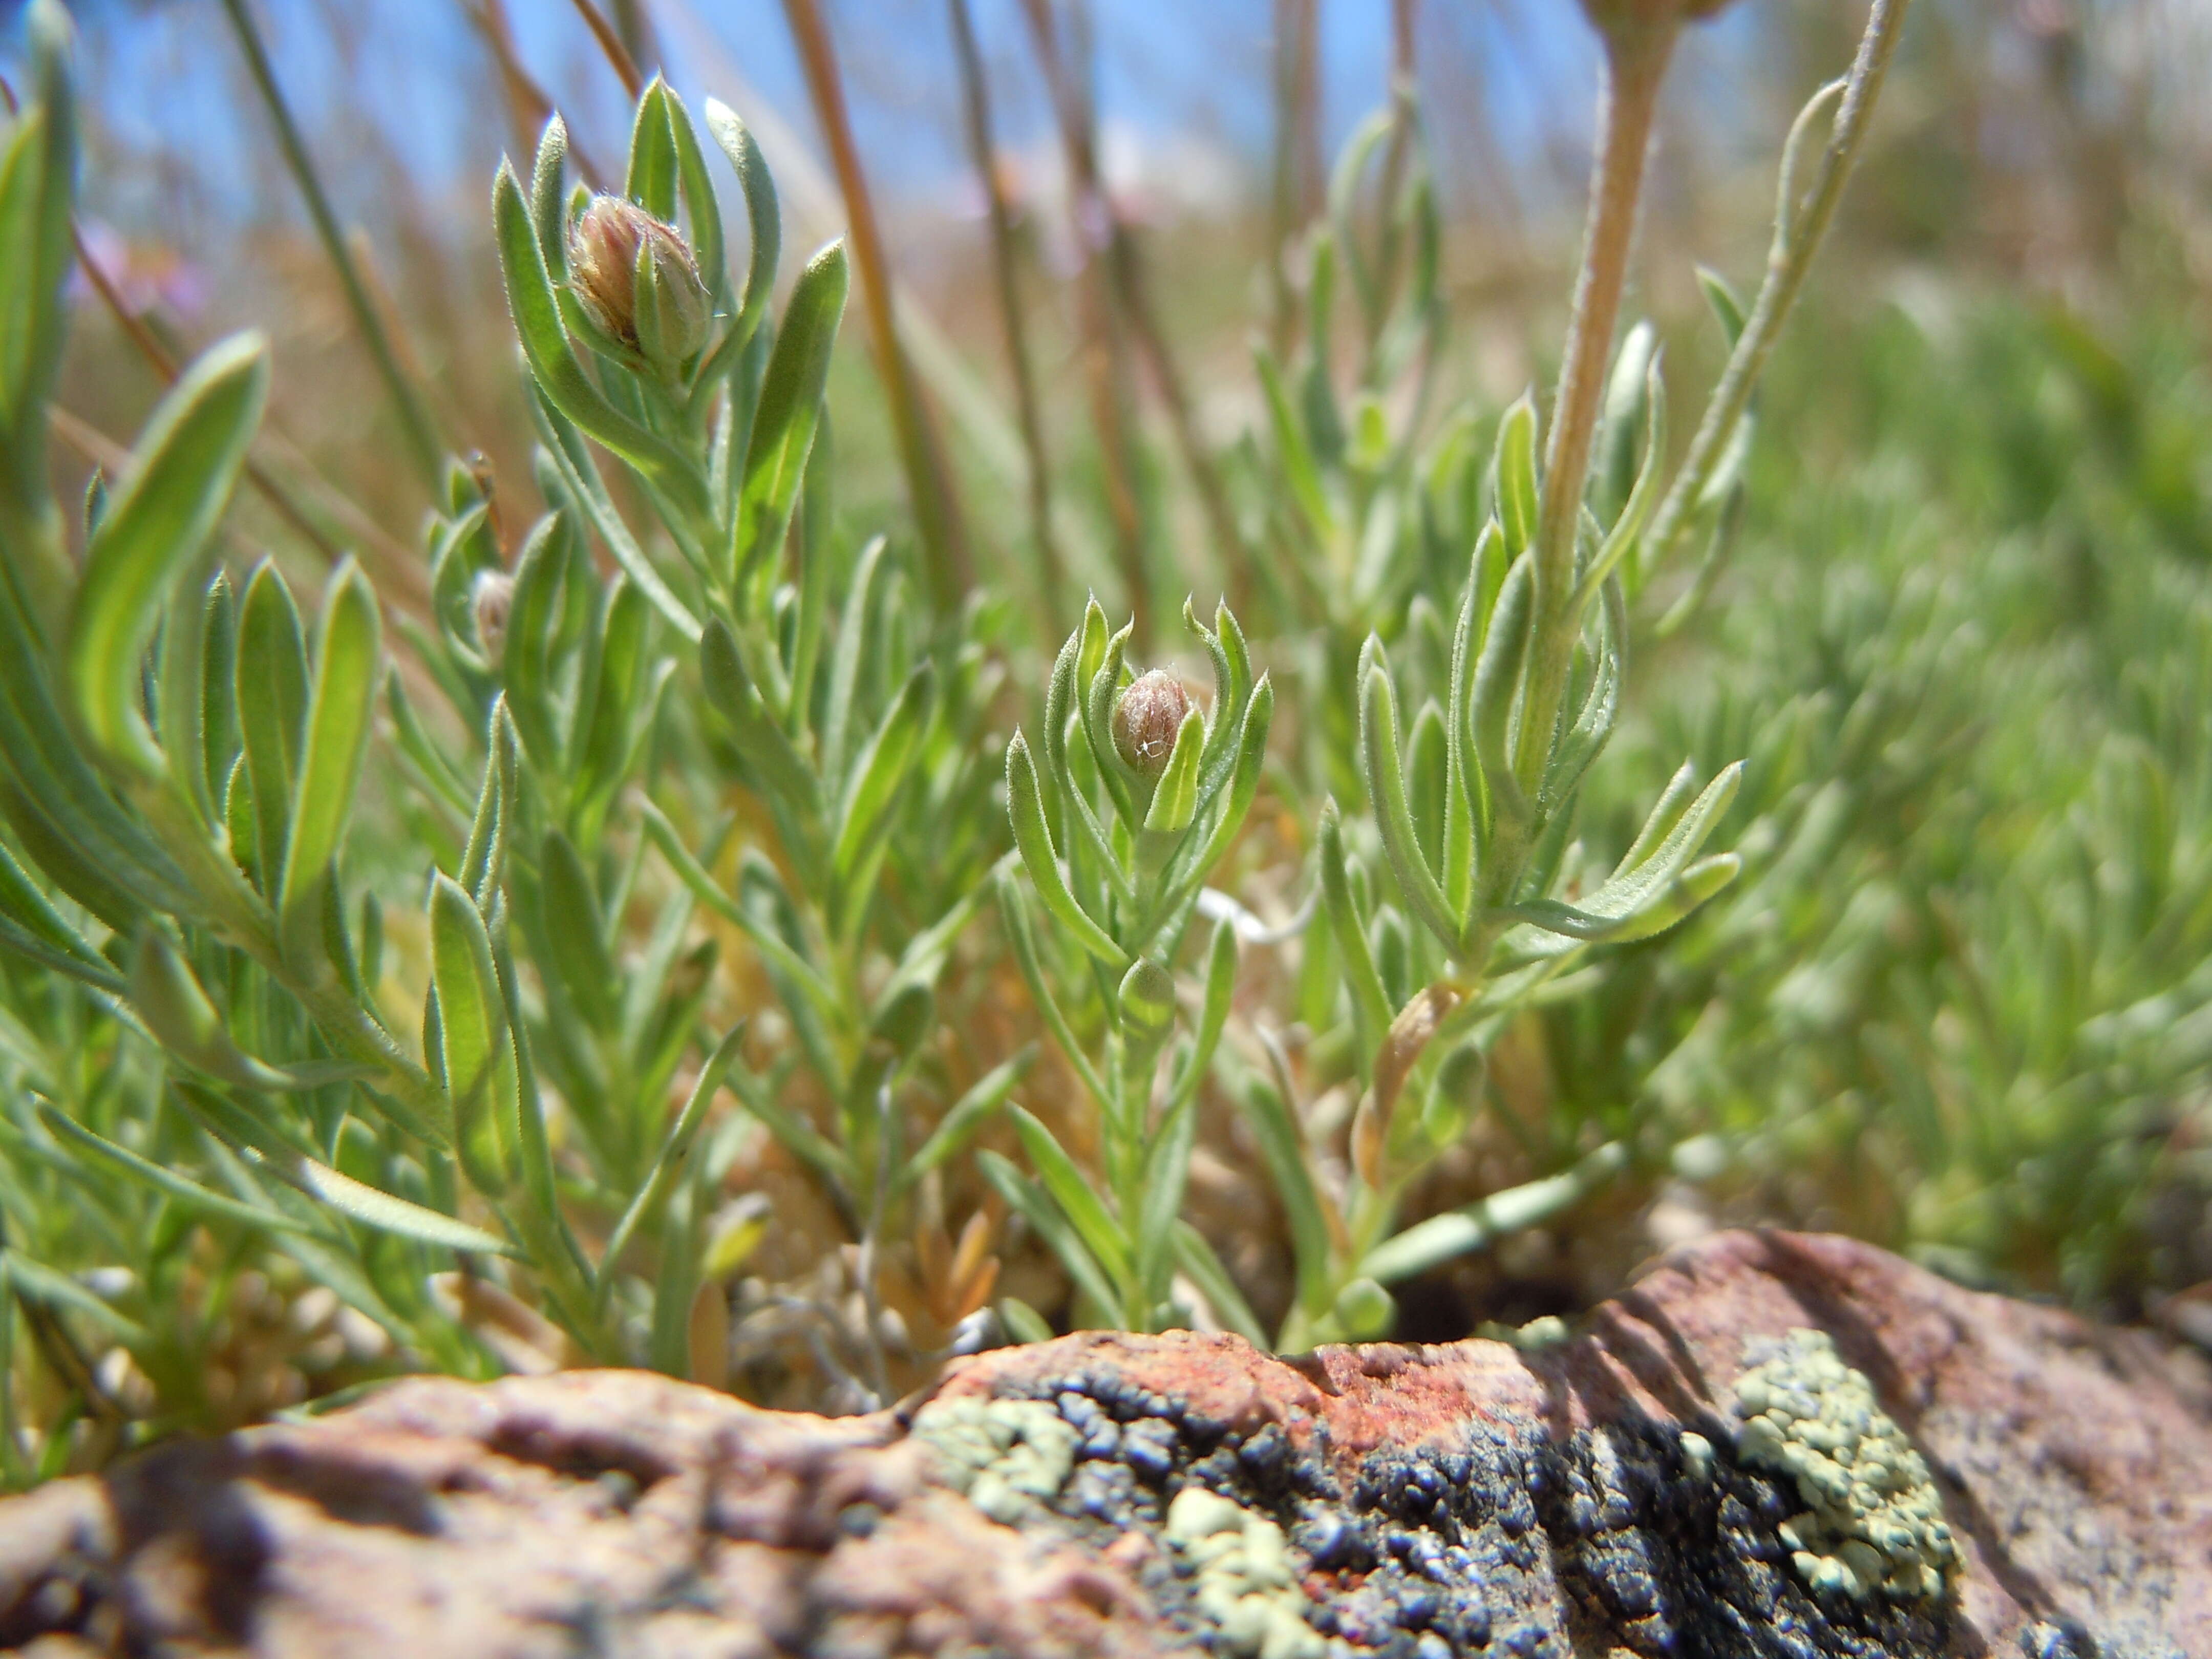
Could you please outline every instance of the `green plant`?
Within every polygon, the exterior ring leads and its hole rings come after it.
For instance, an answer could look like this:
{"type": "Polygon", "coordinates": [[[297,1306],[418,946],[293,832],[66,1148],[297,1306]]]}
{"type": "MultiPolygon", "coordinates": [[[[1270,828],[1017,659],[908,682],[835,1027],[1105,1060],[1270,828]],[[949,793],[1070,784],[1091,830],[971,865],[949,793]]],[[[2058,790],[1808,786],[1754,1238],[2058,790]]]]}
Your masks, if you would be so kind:
{"type": "Polygon", "coordinates": [[[1259,788],[1274,697],[1266,674],[1255,678],[1243,633],[1224,603],[1209,630],[1187,605],[1184,620],[1213,662],[1216,695],[1209,715],[1164,669],[1136,675],[1125,659],[1131,628],[1113,632],[1095,599],[1056,659],[1042,714],[1042,769],[1018,730],[1006,751],[1007,799],[1017,849],[1060,943],[1073,949],[1068,975],[1098,1009],[1105,1052],[1095,1059],[1079,1037],[1048,976],[1025,898],[1009,877],[999,881],[1000,916],[1032,998],[1097,1110],[1103,1191],[1084,1174],[1042,1121],[1017,1108],[1013,1117],[1038,1177],[1034,1182],[1003,1158],[986,1151],[982,1168],[996,1189],[1052,1244],[1090,1306],[1091,1314],[1140,1330],[1188,1322],[1171,1293],[1174,1272],[1188,1272],[1218,1309],[1252,1328],[1228,1276],[1201,1236],[1180,1217],[1200,1093],[1230,1012],[1237,957],[1234,924],[1217,921],[1208,948],[1196,1028],[1162,1076],[1161,1060],[1177,1024],[1179,998],[1174,963],[1207,878],[1237,835],[1259,788]]]}
{"type": "MultiPolygon", "coordinates": [[[[1240,1092],[1289,1215],[1298,1262],[1294,1304],[1278,1340],[1285,1346],[1386,1328],[1392,1310],[1386,1286],[1560,1213],[1638,1156],[1635,1098],[1611,1102],[1588,1126],[1596,1137],[1555,1136],[1537,1180],[1398,1231],[1397,1204],[1410,1183],[1465,1133],[1481,1101],[1486,1054],[1522,1012],[1596,985],[1607,952],[1670,929],[1735,878],[1735,854],[1699,855],[1735,795],[1741,773],[1730,764],[1705,782],[1685,763],[1609,868],[1576,840],[1580,794],[1620,716],[1632,623],[1626,579],[1646,581],[1667,548],[1692,517],[1720,534],[1747,447],[1747,394],[1804,274],[1893,47],[1903,8],[1877,5],[1853,76],[1816,94],[1785,148],[1773,261],[1752,325],[1718,277],[1706,285],[1738,350],[1671,489],[1662,382],[1650,329],[1612,346],[1657,89],[1687,8],[1591,8],[1608,54],[1588,228],[1557,399],[1543,434],[1533,397],[1519,400],[1500,420],[1477,520],[1467,421],[1454,422],[1425,467],[1365,403],[1364,476],[1395,485],[1352,493],[1363,561],[1350,589],[1377,610],[1353,672],[1358,757],[1389,885],[1377,892],[1332,803],[1323,808],[1316,843],[1328,938],[1315,954],[1334,957],[1351,1017],[1350,1069],[1360,1091],[1341,1180],[1318,1181],[1280,1048],[1240,1092]],[[1437,526],[1439,504],[1480,526],[1460,575],[1441,547],[1426,561],[1459,591],[1449,636],[1420,580],[1425,538],[1397,525],[1437,526]],[[1810,201],[1801,207],[1799,152],[1841,99],[1810,201]],[[1395,634],[1413,662],[1395,668],[1383,629],[1395,634]]],[[[1303,423],[1268,373],[1276,453],[1311,529],[1335,514],[1314,457],[1328,408],[1325,336],[1316,351],[1303,423]]],[[[1327,1018],[1331,999],[1319,989],[1306,1006],[1327,1018]]]]}
{"type": "MultiPolygon", "coordinates": [[[[2079,318],[1959,301],[1955,337],[1838,306],[1826,349],[1773,352],[1860,146],[1905,9],[1875,4],[1853,74],[1808,103],[1785,144],[1768,270],[1748,302],[1705,274],[1729,359],[1681,453],[1667,436],[1661,319],[1625,328],[1625,260],[1652,101],[1683,7],[1594,4],[1613,64],[1583,275],[1551,410],[1469,398],[1440,270],[1447,244],[1409,75],[1347,149],[1257,374],[1255,433],[1215,454],[1180,386],[1127,222],[1091,272],[1079,371],[1097,374],[1098,452],[1056,428],[1054,318],[1018,318],[1028,233],[1010,184],[994,226],[1000,302],[1040,382],[1019,429],[921,335],[878,248],[877,361],[902,363],[901,433],[847,417],[842,250],[785,270],[774,189],[741,123],[640,79],[624,167],[583,190],[562,123],[495,186],[490,242],[514,325],[459,330],[522,395],[530,465],[441,459],[420,567],[380,543],[375,574],[239,556],[226,505],[271,372],[251,339],[208,352],[70,514],[50,455],[75,165],[64,25],[36,6],[32,96],[5,127],[0,204],[0,1475],[28,1481],[174,1427],[238,1423],[403,1370],[640,1362],[783,1402],[854,1407],[895,1398],[996,1307],[1011,1333],[1209,1321],[1285,1346],[1382,1334],[1452,1289],[1471,1321],[1529,1251],[1490,1249],[1516,1231],[1633,1255],[1639,1206],[1849,1227],[1967,1275],[2127,1310],[2212,1272],[2201,1228],[2207,1002],[2206,526],[2188,461],[2212,426],[2185,330],[2100,334],[2079,318]],[[1185,617],[1212,698],[1095,603],[1056,652],[1031,619],[1049,595],[1006,551],[1049,541],[1157,623],[1155,530],[1186,518],[1209,529],[1235,608],[1185,617]],[[1117,380],[1121,341],[1161,386],[1158,434],[1117,380]],[[1022,504],[954,501],[962,464],[1032,489],[1022,504]],[[963,450],[932,459],[927,393],[947,393],[963,450]],[[902,480],[936,526],[927,542],[875,502],[902,480]],[[955,545],[994,592],[962,598],[955,545]]],[[[325,211],[315,228],[401,407],[407,342],[325,211]]],[[[1072,152],[1090,143],[1079,46],[1032,7],[1072,152]]],[[[411,459],[428,428],[362,447],[411,459]]]]}

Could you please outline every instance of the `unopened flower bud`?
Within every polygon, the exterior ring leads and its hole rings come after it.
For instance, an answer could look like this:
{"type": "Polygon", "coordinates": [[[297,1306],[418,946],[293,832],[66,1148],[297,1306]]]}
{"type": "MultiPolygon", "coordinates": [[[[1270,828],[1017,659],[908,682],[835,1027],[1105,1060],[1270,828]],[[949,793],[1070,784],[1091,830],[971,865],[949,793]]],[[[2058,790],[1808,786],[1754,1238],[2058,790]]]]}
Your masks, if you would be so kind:
{"type": "Polygon", "coordinates": [[[639,352],[659,373],[675,379],[704,346],[711,315],[711,296],[693,255],[678,230],[623,198],[603,195],[595,197],[570,229],[568,249],[573,291],[592,322],[617,342],[639,352]]]}
{"type": "Polygon", "coordinates": [[[1165,769],[1189,705],[1188,696],[1180,681],[1164,670],[1152,670],[1140,677],[1121,692],[1112,715],[1112,736],[1118,755],[1128,767],[1146,776],[1157,778],[1165,769]]]}
{"type": "Polygon", "coordinates": [[[501,655],[512,605],[514,580],[511,575],[501,570],[486,570],[477,576],[471,595],[471,611],[478,638],[488,659],[496,663],[501,655]]]}
{"type": "Polygon", "coordinates": [[[1129,969],[1119,986],[1118,1000],[1125,1036],[1143,1052],[1156,1052],[1173,1030],[1176,1012],[1175,985],[1171,973],[1158,962],[1141,957],[1129,969]]]}

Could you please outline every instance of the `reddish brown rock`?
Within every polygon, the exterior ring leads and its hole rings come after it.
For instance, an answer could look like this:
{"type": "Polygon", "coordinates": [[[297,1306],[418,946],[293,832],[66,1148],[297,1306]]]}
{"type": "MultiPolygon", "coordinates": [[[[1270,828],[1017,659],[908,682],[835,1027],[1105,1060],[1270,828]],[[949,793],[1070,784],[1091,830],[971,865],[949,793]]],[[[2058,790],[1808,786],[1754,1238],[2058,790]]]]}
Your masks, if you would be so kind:
{"type": "Polygon", "coordinates": [[[369,1655],[1117,1655],[1191,1650],[1393,1656],[1760,1655],[2212,1656],[2212,1382],[2191,1351],[1953,1285],[1849,1240],[1729,1233],[1674,1253],[1557,1346],[1335,1349],[1284,1362],[1224,1336],[1078,1336],[957,1364],[920,1413],[834,1420],[759,1412],[708,1392],[635,1373],[574,1373],[480,1386],[412,1381],[324,1420],[163,1448],[111,1472],[0,1504],[0,1644],[61,1653],[369,1655]],[[1811,1593],[1775,1530],[1801,1504],[1733,1454],[1732,1382],[1773,1340],[1807,1326],[1827,1332],[1927,1461],[1965,1562],[1953,1595],[1926,1605],[1811,1593]],[[1165,1527],[1169,1500],[1196,1484],[1236,1503],[1259,1557],[1286,1540],[1281,1580],[1238,1579],[1234,1628],[1190,1539],[1165,1527]]]}

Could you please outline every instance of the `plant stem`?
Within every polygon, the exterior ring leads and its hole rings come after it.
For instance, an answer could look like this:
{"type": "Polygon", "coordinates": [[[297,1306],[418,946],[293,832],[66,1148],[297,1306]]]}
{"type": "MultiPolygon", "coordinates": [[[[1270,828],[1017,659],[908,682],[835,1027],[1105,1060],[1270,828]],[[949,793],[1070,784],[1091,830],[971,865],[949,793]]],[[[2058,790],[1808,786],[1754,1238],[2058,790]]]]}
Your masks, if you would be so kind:
{"type": "Polygon", "coordinates": [[[971,579],[965,533],[942,447],[896,331],[889,259],[854,143],[833,46],[816,0],[784,0],[786,12],[845,200],[851,236],[880,374],[885,384],[934,598],[947,614],[956,609],[969,588],[971,579]]]}
{"type": "Polygon", "coordinates": [[[1600,106],[1600,148],[1592,176],[1589,219],[1547,447],[1536,532],[1530,666],[1514,758],[1515,772],[1533,799],[1548,761],[1572,658],[1576,619],[1571,613],[1582,501],[1625,278],[1657,100],[1678,31],[1672,22],[1658,27],[1621,26],[1607,34],[1600,106]]]}
{"type": "Polygon", "coordinates": [[[995,156],[987,82],[967,0],[948,0],[963,89],[965,126],[973,163],[986,192],[994,272],[1007,356],[1014,386],[1018,421],[1029,465],[1028,491],[1033,538],[1038,552],[1041,599],[1049,618],[1058,619],[1063,599],[1064,560],[1053,529],[1049,461],[1018,284],[1010,204],[995,156]]]}
{"type": "Polygon", "coordinates": [[[1072,228],[1082,262],[1075,280],[1082,360],[1098,445],[1107,507],[1115,529],[1116,557],[1125,587],[1127,606],[1138,625],[1137,642],[1141,649],[1152,637],[1145,505],[1139,495],[1129,422],[1125,362],[1103,251],[1109,213],[1097,161],[1092,120],[1083,87],[1063,60],[1051,0],[1023,0],[1023,9],[1057,121],[1068,176],[1072,228]]]}
{"type": "Polygon", "coordinates": [[[246,0],[222,0],[283,150],[305,200],[319,238],[337,273],[348,302],[394,405],[425,485],[435,495],[441,486],[445,447],[430,412],[404,374],[397,353],[368,294],[279,86],[246,0]]]}
{"type": "Polygon", "coordinates": [[[1866,135],[1876,100],[1897,45],[1910,0],[1875,0],[1813,187],[1802,205],[1785,198],[1795,188],[1785,167],[1776,227],[1762,286],[1683,462],[1648,532],[1640,563],[1646,574],[1665,560],[1686,528],[1747,407],[1759,375],[1809,271],[1866,135]]]}
{"type": "Polygon", "coordinates": [[[645,81],[629,50],[614,27],[592,0],[574,0],[574,5],[623,86],[629,99],[635,104],[644,89],[645,81]]]}

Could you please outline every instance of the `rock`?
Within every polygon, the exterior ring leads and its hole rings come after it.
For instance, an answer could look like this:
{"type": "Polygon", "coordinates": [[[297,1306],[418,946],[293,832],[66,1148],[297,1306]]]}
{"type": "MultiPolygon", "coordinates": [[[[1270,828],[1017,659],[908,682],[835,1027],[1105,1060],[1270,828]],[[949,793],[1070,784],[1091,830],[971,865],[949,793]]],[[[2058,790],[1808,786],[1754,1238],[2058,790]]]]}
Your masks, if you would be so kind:
{"type": "Polygon", "coordinates": [[[1674,1252],[1559,1342],[1340,1348],[1279,1361],[1227,1336],[1084,1334],[956,1363],[927,1402],[860,1419],[781,1414],[642,1373],[572,1372],[485,1385],[410,1380],[328,1418],[160,1448],[110,1471],[0,1503],[0,1645],[65,1654],[532,1655],[1107,1656],[1203,1651],[1273,1659],[1577,1656],[1967,1656],[2146,1659],[2212,1651],[2212,1376],[2189,1349],[1949,1285],[1875,1249],[1838,1238],[1735,1232],[1674,1252]],[[1806,1374],[1828,1395],[1779,1403],[1851,1480],[1931,1481],[1954,1551],[1931,1598],[1833,1569],[1883,1542],[1793,1550],[1808,1507],[1790,1473],[1738,1454],[1738,1412],[1799,1389],[1784,1358],[1831,1352],[1806,1374]]]}

